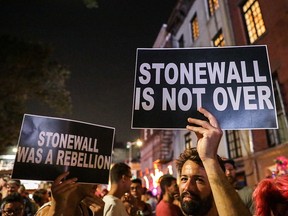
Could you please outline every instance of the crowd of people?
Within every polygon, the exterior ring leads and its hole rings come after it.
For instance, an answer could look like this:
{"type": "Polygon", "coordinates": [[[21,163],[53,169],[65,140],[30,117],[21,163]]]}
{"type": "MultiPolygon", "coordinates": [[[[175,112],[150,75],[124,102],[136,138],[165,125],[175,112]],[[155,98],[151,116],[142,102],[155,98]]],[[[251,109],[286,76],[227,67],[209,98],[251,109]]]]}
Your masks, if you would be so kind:
{"type": "Polygon", "coordinates": [[[228,159],[224,159],[217,155],[217,151],[222,135],[222,131],[215,117],[202,107],[198,110],[209,120],[205,121],[189,117],[187,129],[196,133],[198,140],[197,147],[185,149],[179,156],[176,162],[179,179],[167,173],[159,178],[159,186],[161,190],[159,196],[154,196],[152,192],[143,187],[141,178],[133,179],[130,167],[125,163],[115,163],[110,171],[110,189],[105,188],[100,192],[96,189],[100,185],[88,184],[81,184],[77,182],[77,177],[66,179],[70,172],[65,172],[57,177],[49,189],[42,188],[33,192],[32,199],[28,196],[27,192],[19,180],[3,177],[0,182],[2,199],[1,204],[1,215],[7,215],[28,216],[32,215],[41,216],[138,216],[180,216],[184,215],[213,216],[244,216],[248,215],[263,216],[288,216],[288,176],[284,175],[273,178],[263,179],[254,189],[238,184],[236,177],[236,170],[235,161],[228,159]]]}

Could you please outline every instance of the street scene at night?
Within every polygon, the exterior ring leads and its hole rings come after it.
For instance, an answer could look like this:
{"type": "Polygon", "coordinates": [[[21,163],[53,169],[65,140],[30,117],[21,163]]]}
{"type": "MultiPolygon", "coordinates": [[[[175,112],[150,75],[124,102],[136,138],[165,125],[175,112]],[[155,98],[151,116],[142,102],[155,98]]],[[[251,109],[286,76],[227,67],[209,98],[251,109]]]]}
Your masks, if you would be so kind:
{"type": "Polygon", "coordinates": [[[1,0],[0,5],[0,93],[1,97],[0,140],[0,187],[1,215],[34,216],[91,216],[186,216],[190,215],[213,216],[249,215],[254,216],[288,216],[288,93],[288,12],[288,3],[283,0],[276,3],[262,0],[169,0],[165,1],[155,0],[140,1],[134,0],[1,0]]]}

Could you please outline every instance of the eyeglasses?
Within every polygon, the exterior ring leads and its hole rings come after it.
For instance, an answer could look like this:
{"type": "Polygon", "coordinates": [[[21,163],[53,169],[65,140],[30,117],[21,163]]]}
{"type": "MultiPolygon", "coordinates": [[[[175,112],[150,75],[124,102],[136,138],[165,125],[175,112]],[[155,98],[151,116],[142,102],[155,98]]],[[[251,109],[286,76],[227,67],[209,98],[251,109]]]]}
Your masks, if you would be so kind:
{"type": "Polygon", "coordinates": [[[8,210],[3,209],[3,214],[8,216],[13,215],[19,215],[23,210],[23,208],[18,208],[14,209],[6,209],[8,210]]]}

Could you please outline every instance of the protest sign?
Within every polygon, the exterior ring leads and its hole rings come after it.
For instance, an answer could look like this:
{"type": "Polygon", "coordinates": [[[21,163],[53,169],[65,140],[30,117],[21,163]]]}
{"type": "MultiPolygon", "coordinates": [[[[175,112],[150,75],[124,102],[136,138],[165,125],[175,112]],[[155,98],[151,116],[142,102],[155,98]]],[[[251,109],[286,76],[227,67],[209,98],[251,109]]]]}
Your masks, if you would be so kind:
{"type": "Polygon", "coordinates": [[[132,121],[131,127],[135,129],[144,128],[167,129],[182,129],[186,127],[188,117],[206,119],[196,110],[200,107],[204,107],[216,117],[222,129],[246,129],[277,128],[278,124],[276,116],[273,88],[267,50],[267,46],[243,46],[241,47],[167,49],[137,49],[137,62],[136,60],[132,121]]]}
{"type": "Polygon", "coordinates": [[[108,184],[110,166],[112,162],[111,154],[113,145],[115,130],[114,128],[87,123],[73,120],[25,114],[23,120],[18,143],[18,148],[11,178],[20,179],[54,181],[54,179],[65,171],[70,171],[68,178],[77,177],[79,182],[86,183],[91,183],[108,184]]]}

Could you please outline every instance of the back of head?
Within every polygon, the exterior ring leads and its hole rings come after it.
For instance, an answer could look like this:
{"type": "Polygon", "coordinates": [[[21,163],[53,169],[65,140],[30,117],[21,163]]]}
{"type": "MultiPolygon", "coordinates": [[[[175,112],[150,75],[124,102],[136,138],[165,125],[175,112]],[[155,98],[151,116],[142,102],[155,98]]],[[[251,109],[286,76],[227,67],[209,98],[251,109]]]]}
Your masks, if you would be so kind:
{"type": "MultiPolygon", "coordinates": [[[[179,174],[181,174],[182,170],[182,168],[184,164],[187,160],[190,160],[202,167],[204,167],[201,158],[199,156],[198,152],[196,147],[191,148],[185,149],[183,153],[181,153],[176,161],[176,166],[179,174]]],[[[225,171],[225,167],[223,161],[220,156],[217,155],[218,161],[223,171],[225,171]]]]}
{"type": "Polygon", "coordinates": [[[253,199],[255,203],[255,212],[257,216],[271,216],[271,210],[275,211],[277,204],[285,203],[284,204],[288,205],[288,175],[284,175],[282,176],[278,176],[278,177],[274,179],[270,178],[264,179],[258,183],[258,184],[253,193],[253,199]]]}
{"type": "MultiPolygon", "coordinates": [[[[48,199],[48,193],[47,189],[43,189],[45,188],[41,189],[37,189],[36,191],[34,191],[33,195],[33,199],[37,204],[41,206],[43,203],[43,198],[45,198],[46,194],[48,199]]],[[[46,202],[45,200],[44,202],[46,202]]]]}
{"type": "Polygon", "coordinates": [[[131,169],[127,164],[123,163],[117,163],[115,164],[114,164],[110,171],[110,177],[111,183],[118,183],[121,179],[124,174],[126,176],[131,175],[131,169]]]}

